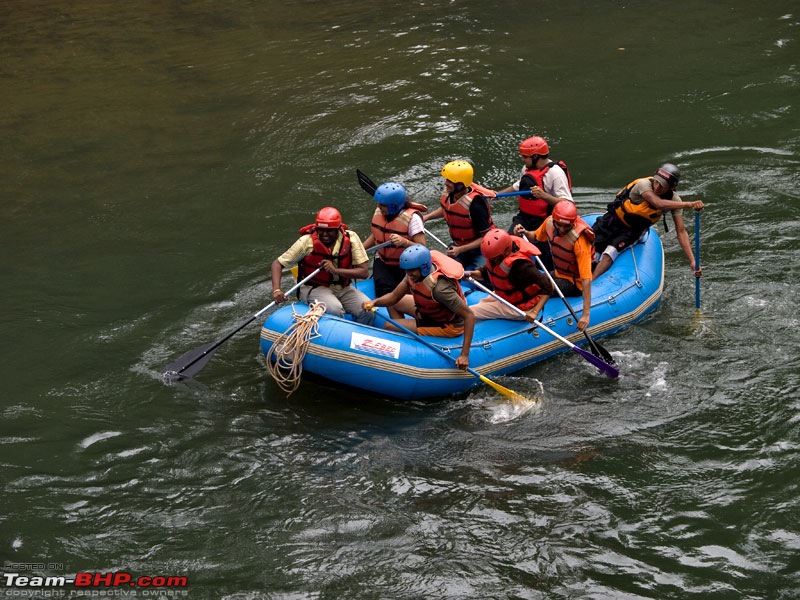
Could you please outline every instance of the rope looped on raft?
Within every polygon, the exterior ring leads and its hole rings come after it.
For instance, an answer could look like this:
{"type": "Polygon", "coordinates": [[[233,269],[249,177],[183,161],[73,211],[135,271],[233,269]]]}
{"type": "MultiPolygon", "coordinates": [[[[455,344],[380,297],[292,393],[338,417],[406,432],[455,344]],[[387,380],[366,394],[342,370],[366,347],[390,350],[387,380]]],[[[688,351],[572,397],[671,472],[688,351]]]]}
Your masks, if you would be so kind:
{"type": "Polygon", "coordinates": [[[270,349],[266,357],[266,365],[271,375],[281,389],[287,393],[287,397],[296,390],[300,383],[303,360],[311,340],[319,336],[318,329],[318,320],[325,312],[326,307],[324,303],[315,300],[309,307],[308,313],[302,315],[297,313],[292,305],[294,324],[276,340],[270,349]]]}

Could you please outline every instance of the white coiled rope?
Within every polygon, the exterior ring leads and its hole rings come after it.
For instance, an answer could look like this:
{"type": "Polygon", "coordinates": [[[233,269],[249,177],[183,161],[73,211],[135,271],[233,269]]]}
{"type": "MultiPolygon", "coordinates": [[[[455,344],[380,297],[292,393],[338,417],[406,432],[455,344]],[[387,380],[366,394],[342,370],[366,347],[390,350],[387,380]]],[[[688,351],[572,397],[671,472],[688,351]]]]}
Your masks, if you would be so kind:
{"type": "Polygon", "coordinates": [[[287,397],[296,390],[300,383],[303,360],[311,340],[319,336],[318,329],[318,320],[325,313],[326,304],[315,300],[309,307],[308,313],[301,315],[297,313],[292,305],[293,316],[295,323],[274,342],[266,357],[266,365],[271,375],[281,389],[287,393],[287,397]]]}

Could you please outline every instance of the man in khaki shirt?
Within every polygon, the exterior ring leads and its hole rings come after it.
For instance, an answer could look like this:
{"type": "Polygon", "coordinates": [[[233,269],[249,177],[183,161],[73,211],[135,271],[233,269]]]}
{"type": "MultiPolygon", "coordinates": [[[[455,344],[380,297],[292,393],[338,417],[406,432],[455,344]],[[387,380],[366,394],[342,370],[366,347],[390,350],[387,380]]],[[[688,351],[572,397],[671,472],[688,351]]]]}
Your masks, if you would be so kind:
{"type": "Polygon", "coordinates": [[[287,250],[272,263],[273,299],[279,304],[287,299],[280,287],[282,269],[298,265],[298,280],[305,278],[319,268],[319,272],[306,285],[300,286],[299,300],[309,304],[316,300],[325,304],[327,313],[340,317],[350,314],[360,323],[371,325],[375,317],[374,313],[364,310],[363,305],[369,298],[350,284],[352,279],[366,279],[369,275],[367,253],[357,233],[343,225],[341,215],[334,207],[324,207],[318,212],[315,222],[301,229],[301,237],[287,250]]]}

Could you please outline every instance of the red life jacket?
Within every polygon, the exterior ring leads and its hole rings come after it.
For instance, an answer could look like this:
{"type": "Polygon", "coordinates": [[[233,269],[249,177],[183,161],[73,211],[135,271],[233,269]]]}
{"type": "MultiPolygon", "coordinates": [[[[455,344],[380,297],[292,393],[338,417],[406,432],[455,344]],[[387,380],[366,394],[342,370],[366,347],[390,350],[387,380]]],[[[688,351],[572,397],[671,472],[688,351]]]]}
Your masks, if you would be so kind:
{"type": "MultiPolygon", "coordinates": [[[[342,224],[339,229],[342,235],[339,253],[335,255],[321,242],[316,232],[316,226],[312,224],[299,229],[302,235],[310,234],[313,242],[312,252],[298,262],[298,280],[301,280],[312,273],[320,266],[323,260],[333,261],[338,268],[348,269],[352,267],[352,250],[349,233],[346,225],[342,224]]],[[[334,280],[334,276],[323,269],[318,272],[307,284],[313,286],[321,286],[328,287],[332,284],[337,284],[345,287],[350,284],[350,278],[338,278],[334,280]]]]}
{"type": "MultiPolygon", "coordinates": [[[[408,233],[408,226],[413,215],[419,213],[427,211],[425,206],[412,202],[409,207],[405,208],[390,221],[381,214],[380,208],[376,208],[371,224],[371,231],[377,245],[389,241],[390,234],[397,234],[407,239],[411,239],[408,233]]],[[[396,247],[392,245],[378,250],[377,252],[386,265],[399,266],[399,257],[405,249],[404,247],[396,247]]]]}
{"type": "Polygon", "coordinates": [[[565,278],[575,282],[579,282],[580,276],[577,258],[574,252],[574,245],[580,236],[584,235],[591,244],[596,236],[591,228],[582,218],[578,217],[572,229],[565,235],[560,235],[554,225],[551,217],[545,221],[545,229],[550,245],[553,261],[557,276],[565,278]]]}
{"type": "MultiPolygon", "coordinates": [[[[545,217],[552,213],[552,208],[546,200],[529,195],[521,195],[519,198],[519,207],[521,212],[532,216],[545,217]]],[[[541,169],[527,169],[524,174],[533,178],[537,186],[544,190],[543,178],[553,165],[558,164],[564,171],[567,176],[568,183],[570,191],[572,188],[572,184],[570,175],[566,165],[563,160],[556,162],[550,161],[541,169]]]]}
{"type": "Polygon", "coordinates": [[[444,325],[454,320],[457,315],[448,308],[441,304],[433,298],[433,290],[439,278],[443,276],[455,280],[458,293],[462,299],[466,302],[465,296],[459,282],[464,273],[463,265],[457,261],[433,249],[430,256],[435,267],[430,274],[421,281],[411,285],[412,292],[417,311],[418,320],[423,324],[436,325],[444,325]]]}
{"type": "MultiPolygon", "coordinates": [[[[440,204],[443,209],[444,218],[447,223],[451,237],[456,245],[461,246],[478,239],[480,235],[475,229],[471,219],[469,211],[471,203],[476,197],[481,196],[480,192],[469,187],[470,191],[462,196],[454,203],[449,202],[447,194],[443,194],[440,198],[440,204]]],[[[489,225],[493,225],[489,208],[489,225]]]]}
{"type": "Polygon", "coordinates": [[[509,274],[514,263],[520,260],[531,261],[533,257],[541,254],[538,248],[523,237],[513,241],[516,250],[495,267],[487,266],[487,272],[497,295],[523,310],[527,310],[533,307],[538,301],[542,291],[539,285],[535,283],[530,284],[522,290],[511,286],[509,279],[509,274]]]}

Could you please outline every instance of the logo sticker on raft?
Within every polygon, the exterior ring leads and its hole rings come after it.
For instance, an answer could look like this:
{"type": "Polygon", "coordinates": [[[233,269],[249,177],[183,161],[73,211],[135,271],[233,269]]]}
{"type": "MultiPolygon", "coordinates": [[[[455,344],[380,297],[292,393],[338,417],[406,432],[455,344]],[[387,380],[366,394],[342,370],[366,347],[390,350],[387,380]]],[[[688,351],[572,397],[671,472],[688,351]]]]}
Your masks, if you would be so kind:
{"type": "Polygon", "coordinates": [[[365,335],[355,332],[351,332],[351,339],[350,348],[382,356],[391,357],[395,359],[399,359],[400,349],[400,343],[395,342],[388,340],[365,335]]]}

